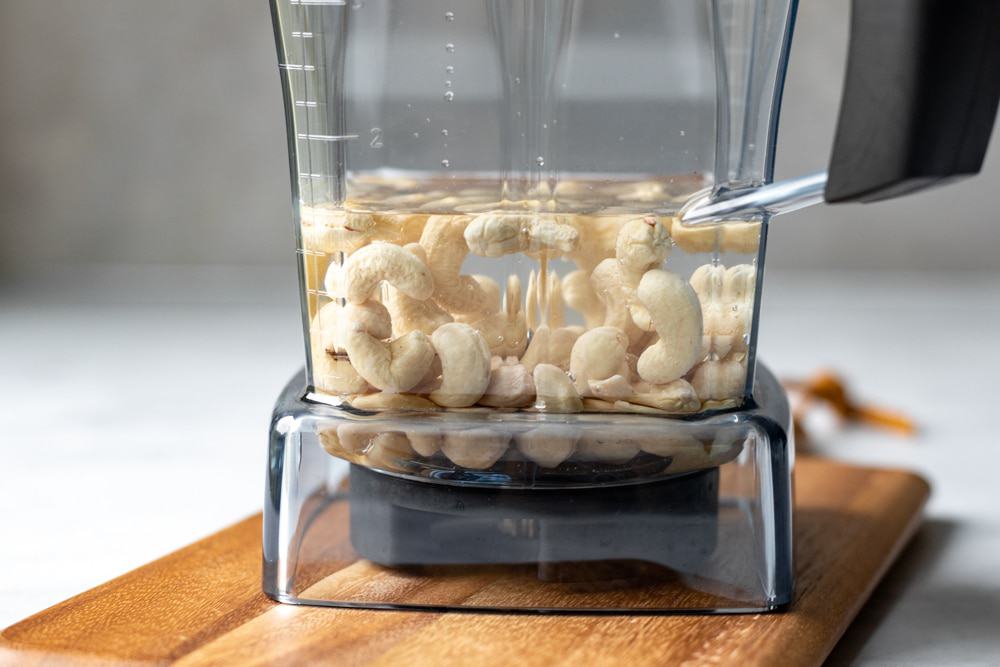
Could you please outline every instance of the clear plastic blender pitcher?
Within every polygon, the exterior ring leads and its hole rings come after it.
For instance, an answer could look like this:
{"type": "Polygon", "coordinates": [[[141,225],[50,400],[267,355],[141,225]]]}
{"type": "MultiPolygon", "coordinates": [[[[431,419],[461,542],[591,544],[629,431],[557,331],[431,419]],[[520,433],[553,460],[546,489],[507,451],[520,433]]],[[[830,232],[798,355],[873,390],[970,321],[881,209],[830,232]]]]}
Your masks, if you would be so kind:
{"type": "MultiPolygon", "coordinates": [[[[996,111],[1000,57],[996,10],[988,3],[888,0],[856,2],[848,77],[830,172],[772,184],[778,112],[796,4],[793,0],[272,0],[287,120],[307,359],[304,385],[290,384],[275,413],[269,493],[269,591],[279,599],[315,601],[291,580],[295,563],[312,562],[301,550],[302,511],[344,479],[326,469],[328,455],[356,464],[349,485],[383,499],[394,494],[370,469],[417,481],[508,490],[598,490],[674,480],[693,486],[679,502],[700,517],[696,550],[661,545],[662,565],[724,584],[736,597],[691,604],[711,609],[772,609],[791,596],[788,406],[772,377],[754,363],[768,223],[773,215],[821,201],[871,201],[979,170],[996,111]],[[722,574],[711,553],[741,554],[751,566],[738,577],[722,574]]],[[[461,550],[431,556],[425,539],[403,549],[402,526],[391,523],[350,540],[376,562],[451,562],[461,550]]],[[[499,523],[553,519],[527,500],[499,523]]],[[[410,486],[396,497],[433,494],[410,486]]]]}
{"type": "MultiPolygon", "coordinates": [[[[554,414],[687,416],[739,407],[751,393],[768,216],[822,199],[825,174],[762,188],[771,181],[779,103],[795,6],[791,0],[622,0],[487,0],[483,2],[370,0],[273,0],[287,113],[311,398],[354,412],[409,411],[515,414],[509,420],[528,423],[554,414]]],[[[899,153],[871,119],[874,100],[867,100],[867,119],[843,122],[837,149],[853,158],[865,150],[868,182],[839,198],[870,198],[890,185],[873,181],[873,163],[892,160],[856,146],[861,133],[899,153]]],[[[852,77],[872,86],[873,54],[862,51],[876,39],[856,31],[852,77]]],[[[911,3],[893,2],[898,7],[855,10],[896,14],[903,35],[911,3]]],[[[844,108],[860,106],[849,78],[844,108]]],[[[838,184],[859,173],[834,165],[838,184]]],[[[986,134],[969,142],[982,158],[986,134]]]]}

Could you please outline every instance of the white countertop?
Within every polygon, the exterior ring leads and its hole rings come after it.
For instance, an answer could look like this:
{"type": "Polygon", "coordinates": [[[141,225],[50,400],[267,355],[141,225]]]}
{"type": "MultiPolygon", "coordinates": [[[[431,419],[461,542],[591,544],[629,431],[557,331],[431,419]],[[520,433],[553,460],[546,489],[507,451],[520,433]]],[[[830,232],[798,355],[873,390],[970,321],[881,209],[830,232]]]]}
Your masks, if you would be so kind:
{"type": "MultiPolygon", "coordinates": [[[[260,509],[268,417],[278,391],[301,362],[299,318],[292,269],[173,268],[116,268],[65,274],[59,287],[9,286],[0,292],[0,446],[3,457],[0,509],[5,524],[0,556],[0,627],[149,561],[260,509]]],[[[831,663],[893,665],[1000,665],[1000,484],[991,453],[1000,447],[990,431],[1000,379],[1000,274],[830,274],[772,273],[766,285],[760,351],[780,377],[802,377],[823,366],[842,372],[860,397],[908,412],[920,422],[921,435],[912,441],[865,429],[837,430],[820,417],[814,427],[822,452],[847,460],[915,469],[932,481],[933,492],[924,526],[835,651],[831,663]]]]}

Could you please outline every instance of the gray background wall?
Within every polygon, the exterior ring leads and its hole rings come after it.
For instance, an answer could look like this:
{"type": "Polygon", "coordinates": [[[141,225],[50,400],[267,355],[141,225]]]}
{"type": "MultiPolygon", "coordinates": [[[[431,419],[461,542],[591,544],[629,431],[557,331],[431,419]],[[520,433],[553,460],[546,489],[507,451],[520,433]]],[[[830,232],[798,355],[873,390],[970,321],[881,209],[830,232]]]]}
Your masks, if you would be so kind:
{"type": "MultiPolygon", "coordinates": [[[[22,276],[53,263],[168,263],[275,264],[289,262],[288,188],[282,114],[269,15],[265,0],[156,1],[150,0],[50,0],[32,3],[0,2],[0,274],[22,276]]],[[[996,135],[982,177],[955,186],[875,206],[817,207],[776,221],[771,235],[770,265],[795,268],[992,269],[1000,234],[993,202],[1000,185],[1000,157],[996,135]]],[[[802,0],[781,124],[777,168],[779,178],[825,167],[839,99],[847,37],[848,0],[802,0]]]]}

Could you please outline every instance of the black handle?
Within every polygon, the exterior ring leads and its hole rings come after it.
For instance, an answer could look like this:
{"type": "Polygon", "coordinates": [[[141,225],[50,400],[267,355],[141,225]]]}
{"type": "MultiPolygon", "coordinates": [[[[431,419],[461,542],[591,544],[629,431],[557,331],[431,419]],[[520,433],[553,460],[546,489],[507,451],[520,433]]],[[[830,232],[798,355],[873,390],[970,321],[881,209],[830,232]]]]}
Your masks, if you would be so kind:
{"type": "Polygon", "coordinates": [[[825,197],[828,202],[873,201],[895,197],[979,172],[985,155],[1000,98],[1000,0],[853,0],[850,45],[845,82],[825,197]]]}

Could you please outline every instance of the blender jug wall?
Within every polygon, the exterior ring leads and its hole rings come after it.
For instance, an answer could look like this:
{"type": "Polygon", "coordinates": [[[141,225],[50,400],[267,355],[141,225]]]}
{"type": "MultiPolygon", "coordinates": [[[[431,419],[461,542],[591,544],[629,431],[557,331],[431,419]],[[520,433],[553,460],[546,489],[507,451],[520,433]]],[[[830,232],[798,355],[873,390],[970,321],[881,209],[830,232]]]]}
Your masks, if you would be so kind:
{"type": "Polygon", "coordinates": [[[313,3],[276,0],[273,4],[286,99],[311,378],[315,399],[363,410],[494,407],[534,414],[647,412],[668,416],[736,407],[752,386],[757,295],[765,220],[760,216],[705,230],[683,229],[674,218],[680,207],[697,192],[755,185],[770,181],[777,104],[792,18],[791,2],[631,0],[613,6],[591,0],[564,0],[470,3],[381,1],[313,3]],[[457,371],[470,379],[458,390],[457,371]]]}

